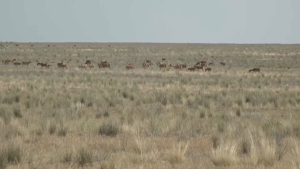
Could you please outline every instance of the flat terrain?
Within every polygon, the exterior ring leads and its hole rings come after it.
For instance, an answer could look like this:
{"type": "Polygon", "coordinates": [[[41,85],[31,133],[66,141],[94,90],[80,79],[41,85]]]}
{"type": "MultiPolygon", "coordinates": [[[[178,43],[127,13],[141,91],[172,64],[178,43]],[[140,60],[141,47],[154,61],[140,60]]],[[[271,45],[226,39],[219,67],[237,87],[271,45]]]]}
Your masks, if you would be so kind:
{"type": "Polygon", "coordinates": [[[278,45],[189,44],[82,43],[0,43],[0,60],[15,59],[14,63],[31,61],[29,66],[0,63],[0,168],[100,168],[104,169],[167,168],[300,168],[300,49],[300,45],[278,45]],[[211,72],[186,70],[202,60],[213,63],[211,72]],[[165,63],[188,64],[187,68],[180,70],[172,68],[158,68],[157,62],[165,63]],[[89,59],[95,67],[83,69],[78,67],[89,59]],[[96,66],[102,61],[108,61],[111,65],[111,69],[96,66]],[[147,59],[154,64],[147,68],[143,68],[142,63],[147,59]],[[37,62],[52,64],[49,68],[42,68],[37,62]],[[124,67],[133,62],[136,68],[128,70],[124,67]],[[59,68],[57,63],[65,62],[68,68],[59,68]],[[247,72],[253,68],[260,68],[260,72],[247,72]],[[219,63],[224,61],[225,65],[219,63]]]}

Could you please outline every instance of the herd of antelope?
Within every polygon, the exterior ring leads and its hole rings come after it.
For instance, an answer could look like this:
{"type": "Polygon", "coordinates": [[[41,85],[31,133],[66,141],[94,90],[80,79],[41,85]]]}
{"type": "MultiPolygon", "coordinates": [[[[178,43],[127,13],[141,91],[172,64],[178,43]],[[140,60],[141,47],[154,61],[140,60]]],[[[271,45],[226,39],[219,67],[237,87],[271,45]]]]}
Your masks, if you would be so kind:
{"type": "MultiPolygon", "coordinates": [[[[187,63],[185,64],[165,63],[157,62],[157,66],[161,69],[166,68],[173,68],[181,70],[186,68],[188,71],[192,71],[201,70],[207,72],[211,72],[212,68],[207,66],[214,65],[214,63],[213,62],[207,63],[207,61],[198,61],[194,66],[187,68],[187,63]]],[[[31,62],[31,61],[16,62],[16,59],[5,59],[7,60],[2,60],[2,64],[6,64],[13,63],[15,66],[24,65],[28,66],[31,62]]],[[[94,68],[94,64],[93,66],[91,60],[87,60],[86,62],[78,66],[80,68],[86,69],[87,68],[94,68]]],[[[101,61],[98,65],[99,68],[111,68],[111,64],[109,62],[105,61],[101,61]]],[[[52,63],[47,63],[37,62],[37,65],[42,67],[45,68],[50,68],[52,65],[52,63]]],[[[145,60],[142,64],[143,68],[147,68],[153,65],[153,63],[149,60],[145,60]]],[[[63,62],[59,63],[56,65],[60,68],[68,68],[67,63],[63,62]]],[[[128,70],[130,69],[134,69],[136,64],[132,63],[128,63],[125,68],[128,70]]],[[[260,72],[260,68],[254,68],[249,70],[249,74],[251,72],[260,72]]],[[[225,66],[225,62],[220,62],[221,66],[225,66]]],[[[166,59],[162,57],[162,61],[166,61],[166,59]]]]}

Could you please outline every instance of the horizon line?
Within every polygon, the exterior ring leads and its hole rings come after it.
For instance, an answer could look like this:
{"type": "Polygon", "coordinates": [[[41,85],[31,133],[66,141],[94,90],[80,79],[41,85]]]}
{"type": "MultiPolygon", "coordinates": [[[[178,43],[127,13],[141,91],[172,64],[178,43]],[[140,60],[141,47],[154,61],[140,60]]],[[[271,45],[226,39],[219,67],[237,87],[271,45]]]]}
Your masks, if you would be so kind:
{"type": "Polygon", "coordinates": [[[111,41],[105,42],[92,42],[86,41],[82,42],[78,41],[70,41],[60,42],[50,41],[46,42],[46,41],[41,42],[37,41],[26,41],[28,42],[20,41],[0,41],[0,43],[57,43],[61,44],[72,43],[84,43],[88,44],[93,43],[105,44],[109,43],[114,44],[216,44],[233,45],[300,45],[300,43],[214,43],[196,42],[125,42],[127,41],[122,42],[118,41],[112,42],[111,41]]]}

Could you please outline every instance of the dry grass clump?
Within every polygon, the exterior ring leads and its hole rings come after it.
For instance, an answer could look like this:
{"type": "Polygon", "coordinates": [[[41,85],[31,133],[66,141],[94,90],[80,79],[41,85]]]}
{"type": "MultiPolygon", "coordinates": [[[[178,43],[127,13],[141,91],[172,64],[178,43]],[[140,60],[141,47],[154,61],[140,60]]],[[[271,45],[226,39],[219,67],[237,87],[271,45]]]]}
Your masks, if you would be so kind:
{"type": "Polygon", "coordinates": [[[231,130],[231,134],[227,135],[223,135],[221,138],[216,136],[212,137],[213,147],[211,158],[211,161],[217,166],[229,166],[237,164],[244,164],[259,165],[261,164],[267,166],[274,166],[276,162],[281,161],[287,153],[288,150],[284,144],[278,144],[274,138],[268,137],[261,132],[254,132],[253,134],[248,131],[244,131],[240,134],[235,136],[233,132],[240,132],[235,129],[236,131],[231,130]]]}
{"type": "Polygon", "coordinates": [[[68,127],[61,125],[58,130],[57,133],[57,135],[63,137],[67,135],[68,131],[68,127]]]}
{"type": "Polygon", "coordinates": [[[11,144],[5,147],[2,144],[2,147],[0,149],[0,168],[6,168],[8,164],[9,165],[14,165],[20,163],[22,158],[22,154],[20,146],[14,145],[15,144],[11,144]]]}
{"type": "Polygon", "coordinates": [[[78,151],[76,155],[75,160],[78,165],[82,167],[83,166],[87,165],[91,165],[93,162],[93,153],[89,150],[83,148],[79,150],[78,151]]]}
{"type": "Polygon", "coordinates": [[[186,159],[185,155],[189,145],[189,142],[184,143],[180,142],[176,145],[173,145],[173,149],[168,152],[165,156],[165,157],[167,160],[168,161],[172,164],[178,164],[183,163],[186,159]]]}
{"type": "Polygon", "coordinates": [[[56,132],[57,128],[57,127],[56,123],[52,122],[49,124],[48,130],[50,135],[54,134],[56,132]]]}
{"type": "Polygon", "coordinates": [[[5,124],[9,124],[12,117],[12,116],[11,112],[10,112],[8,107],[3,105],[0,105],[0,117],[4,122],[5,124]]]}
{"type": "Polygon", "coordinates": [[[67,152],[62,156],[61,161],[62,163],[66,164],[70,164],[72,161],[73,157],[73,153],[71,152],[67,152]]]}
{"type": "Polygon", "coordinates": [[[222,142],[217,148],[212,151],[212,154],[211,159],[213,163],[217,166],[231,166],[237,164],[239,161],[237,149],[237,144],[231,141],[226,141],[228,142],[222,142]]]}
{"type": "Polygon", "coordinates": [[[74,164],[79,166],[80,167],[90,166],[92,165],[94,160],[94,156],[92,151],[86,148],[80,148],[73,152],[74,151],[68,151],[61,156],[60,162],[64,164],[69,165],[74,164]]]}
{"type": "Polygon", "coordinates": [[[109,123],[105,123],[100,126],[98,132],[99,135],[101,135],[113,137],[117,135],[120,131],[120,130],[119,126],[115,123],[111,122],[107,122],[109,123]]]}
{"type": "MultiPolygon", "coordinates": [[[[254,141],[251,141],[251,145],[250,158],[251,163],[255,165],[259,164],[263,164],[269,166],[275,165],[273,164],[277,161],[278,161],[280,156],[284,154],[278,154],[278,148],[275,142],[275,141],[266,139],[268,138],[262,138],[258,143],[254,143],[254,141]]],[[[280,152],[283,153],[285,152],[280,152]]]]}

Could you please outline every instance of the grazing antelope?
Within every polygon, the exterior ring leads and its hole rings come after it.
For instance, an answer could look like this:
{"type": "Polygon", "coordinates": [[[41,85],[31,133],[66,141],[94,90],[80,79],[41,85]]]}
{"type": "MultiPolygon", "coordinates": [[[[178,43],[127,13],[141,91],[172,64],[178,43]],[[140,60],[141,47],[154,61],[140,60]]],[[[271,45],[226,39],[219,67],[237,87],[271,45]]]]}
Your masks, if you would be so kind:
{"type": "Polygon", "coordinates": [[[152,62],[149,60],[145,60],[142,65],[143,65],[144,68],[149,67],[151,64],[152,66],[152,62]]]}
{"type": "Polygon", "coordinates": [[[187,64],[181,64],[183,68],[186,68],[187,66],[187,64]]]}
{"type": "Polygon", "coordinates": [[[192,67],[187,69],[190,71],[195,71],[196,68],[194,67],[192,67]]]}
{"type": "Polygon", "coordinates": [[[63,62],[61,63],[56,64],[59,66],[57,67],[63,68],[67,68],[67,67],[66,63],[63,62]]]}
{"type": "Polygon", "coordinates": [[[100,68],[111,68],[110,65],[110,63],[106,61],[104,61],[98,64],[99,69],[100,68]]]}
{"type": "Polygon", "coordinates": [[[260,72],[260,68],[254,68],[252,69],[251,70],[250,68],[249,73],[252,72],[260,72]]]}
{"type": "Polygon", "coordinates": [[[132,69],[134,69],[134,64],[132,63],[128,63],[128,65],[126,67],[127,70],[132,69]]]}
{"type": "Polygon", "coordinates": [[[163,68],[167,68],[167,64],[165,62],[164,64],[160,64],[158,65],[160,69],[163,68]]]}
{"type": "Polygon", "coordinates": [[[163,58],[162,57],[162,61],[165,61],[167,59],[163,58]]]}
{"type": "Polygon", "coordinates": [[[83,64],[79,66],[79,68],[83,68],[86,69],[87,68],[87,64],[83,64]]]}
{"type": "Polygon", "coordinates": [[[205,61],[199,61],[201,62],[197,62],[195,65],[195,66],[206,67],[207,67],[207,62],[205,61]]]}
{"type": "Polygon", "coordinates": [[[215,63],[211,62],[207,65],[213,65],[215,63]]]}
{"type": "Polygon", "coordinates": [[[21,63],[17,62],[15,62],[14,65],[17,66],[21,65],[21,63]]]}
{"type": "Polygon", "coordinates": [[[198,70],[200,69],[204,70],[204,67],[200,65],[195,65],[194,68],[198,70]]]}
{"type": "Polygon", "coordinates": [[[43,63],[39,62],[38,61],[37,66],[41,65],[39,66],[45,65],[48,63],[43,63]]]}
{"type": "Polygon", "coordinates": [[[160,69],[163,68],[167,68],[168,65],[165,63],[160,63],[160,62],[157,64],[160,69]]]}
{"type": "Polygon", "coordinates": [[[225,63],[224,62],[220,62],[221,65],[224,66],[225,66],[225,63]]]}
{"type": "Polygon", "coordinates": [[[172,67],[175,67],[177,65],[175,63],[171,63],[166,66],[172,67]]]}
{"type": "Polygon", "coordinates": [[[210,68],[206,68],[205,71],[206,73],[206,71],[211,72],[212,69],[210,68]]]}
{"type": "Polygon", "coordinates": [[[65,62],[62,62],[57,64],[58,66],[58,67],[62,65],[63,65],[67,64],[65,62]]]}
{"type": "Polygon", "coordinates": [[[170,67],[174,67],[176,69],[183,69],[183,64],[170,64],[170,67]]]}
{"type": "Polygon", "coordinates": [[[37,65],[40,65],[43,69],[44,67],[49,68],[51,65],[52,67],[52,64],[44,63],[43,63],[38,62],[37,65]]]}
{"type": "Polygon", "coordinates": [[[85,63],[85,64],[90,65],[91,64],[91,60],[87,60],[85,63]]]}
{"type": "Polygon", "coordinates": [[[149,60],[145,60],[145,62],[150,64],[151,66],[152,64],[153,63],[149,60]]]}
{"type": "Polygon", "coordinates": [[[47,63],[47,67],[48,69],[51,65],[52,67],[52,63],[47,63]]]}
{"type": "Polygon", "coordinates": [[[13,62],[17,59],[6,59],[5,61],[4,59],[4,64],[7,64],[11,62],[13,62]]]}
{"type": "Polygon", "coordinates": [[[24,61],[23,60],[22,65],[27,65],[28,66],[31,62],[30,60],[29,62],[27,61],[28,62],[24,61]]]}
{"type": "Polygon", "coordinates": [[[144,62],[143,61],[142,66],[145,68],[150,66],[150,63],[144,62]]]}

